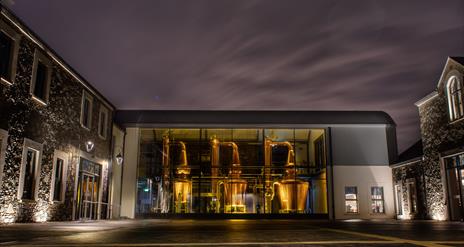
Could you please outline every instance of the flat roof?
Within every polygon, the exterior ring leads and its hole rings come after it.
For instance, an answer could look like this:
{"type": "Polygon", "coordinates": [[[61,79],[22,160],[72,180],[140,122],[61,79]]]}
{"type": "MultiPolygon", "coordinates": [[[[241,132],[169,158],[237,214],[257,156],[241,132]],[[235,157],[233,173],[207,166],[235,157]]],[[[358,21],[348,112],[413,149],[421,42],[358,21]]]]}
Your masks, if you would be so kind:
{"type": "Polygon", "coordinates": [[[347,124],[380,124],[397,126],[392,118],[386,113],[382,111],[301,111],[249,110],[244,111],[232,110],[117,110],[115,114],[115,122],[123,126],[130,127],[144,127],[165,125],[180,126],[209,126],[213,125],[218,126],[243,125],[253,126],[254,125],[324,125],[347,124]]]}

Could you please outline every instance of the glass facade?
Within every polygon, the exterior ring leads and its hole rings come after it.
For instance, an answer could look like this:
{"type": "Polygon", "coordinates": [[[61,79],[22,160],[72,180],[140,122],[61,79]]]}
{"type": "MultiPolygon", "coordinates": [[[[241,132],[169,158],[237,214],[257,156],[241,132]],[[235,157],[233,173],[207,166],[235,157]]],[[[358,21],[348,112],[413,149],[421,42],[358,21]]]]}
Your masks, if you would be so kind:
{"type": "Polygon", "coordinates": [[[141,129],[138,173],[136,215],[141,215],[157,213],[246,214],[285,214],[290,213],[313,214],[327,214],[326,150],[324,129],[182,129],[153,128],[149,129],[141,129]]]}

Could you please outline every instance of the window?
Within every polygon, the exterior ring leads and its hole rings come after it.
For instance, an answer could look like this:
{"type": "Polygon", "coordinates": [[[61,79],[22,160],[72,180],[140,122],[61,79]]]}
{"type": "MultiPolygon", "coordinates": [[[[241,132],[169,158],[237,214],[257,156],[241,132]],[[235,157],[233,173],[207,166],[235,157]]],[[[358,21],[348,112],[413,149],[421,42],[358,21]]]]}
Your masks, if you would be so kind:
{"type": "Polygon", "coordinates": [[[345,212],[348,213],[357,213],[359,212],[358,205],[358,200],[357,187],[353,186],[348,186],[350,187],[345,187],[345,212]]]}
{"type": "Polygon", "coordinates": [[[92,110],[93,100],[91,96],[86,92],[84,90],[83,94],[81,110],[81,123],[83,127],[90,130],[91,126],[91,122],[92,110]]]}
{"type": "Polygon", "coordinates": [[[51,187],[52,185],[50,192],[51,193],[50,198],[54,201],[63,201],[65,192],[66,184],[67,159],[68,155],[66,153],[56,150],[55,149],[54,157],[54,161],[53,165],[51,187]]]}
{"type": "Polygon", "coordinates": [[[14,44],[14,40],[11,38],[5,33],[4,32],[0,32],[0,77],[5,79],[10,80],[11,76],[12,58],[13,48],[14,44]]]}
{"type": "Polygon", "coordinates": [[[100,137],[104,139],[106,139],[107,135],[108,127],[107,128],[108,122],[108,111],[105,107],[101,106],[99,116],[99,121],[98,132],[100,137]]]}
{"type": "Polygon", "coordinates": [[[19,47],[18,43],[20,38],[19,34],[15,32],[12,28],[5,23],[0,21],[0,81],[5,84],[10,85],[14,80],[16,69],[17,55],[19,47]]]}
{"type": "Polygon", "coordinates": [[[449,79],[447,88],[448,92],[448,98],[449,108],[450,120],[452,121],[460,119],[464,116],[463,99],[463,89],[462,82],[455,76],[453,76],[449,79]]]}
{"type": "Polygon", "coordinates": [[[32,79],[31,86],[31,91],[33,98],[43,104],[47,104],[48,100],[49,92],[49,88],[51,73],[50,64],[48,60],[44,55],[37,51],[36,50],[34,62],[32,79]]]}
{"type": "Polygon", "coordinates": [[[24,183],[22,195],[22,199],[34,199],[35,189],[36,177],[38,162],[38,151],[28,148],[27,150],[25,167],[24,172],[24,183]]]}
{"type": "Polygon", "coordinates": [[[32,141],[28,139],[25,139],[24,142],[23,154],[22,158],[20,174],[20,179],[18,193],[18,199],[36,200],[38,193],[37,189],[39,182],[40,166],[41,156],[42,144],[37,143],[32,141]]]}
{"type": "Polygon", "coordinates": [[[371,203],[372,213],[384,213],[384,196],[383,187],[373,186],[375,187],[371,187],[371,203]]]}

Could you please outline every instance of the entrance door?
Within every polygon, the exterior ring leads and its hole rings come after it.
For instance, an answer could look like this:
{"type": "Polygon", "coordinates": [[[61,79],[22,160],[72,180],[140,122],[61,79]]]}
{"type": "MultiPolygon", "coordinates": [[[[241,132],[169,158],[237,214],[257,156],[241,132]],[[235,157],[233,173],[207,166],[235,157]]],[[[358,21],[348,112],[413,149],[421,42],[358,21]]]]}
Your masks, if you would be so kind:
{"type": "Polygon", "coordinates": [[[98,219],[99,205],[100,172],[101,170],[99,165],[84,159],[82,159],[79,175],[77,195],[77,207],[78,219],[83,220],[94,220],[98,219]]]}
{"type": "Polygon", "coordinates": [[[460,155],[452,157],[446,159],[446,172],[448,192],[450,216],[451,220],[459,221],[464,219],[463,193],[464,191],[464,168],[462,162],[464,159],[464,155],[460,155]]]}

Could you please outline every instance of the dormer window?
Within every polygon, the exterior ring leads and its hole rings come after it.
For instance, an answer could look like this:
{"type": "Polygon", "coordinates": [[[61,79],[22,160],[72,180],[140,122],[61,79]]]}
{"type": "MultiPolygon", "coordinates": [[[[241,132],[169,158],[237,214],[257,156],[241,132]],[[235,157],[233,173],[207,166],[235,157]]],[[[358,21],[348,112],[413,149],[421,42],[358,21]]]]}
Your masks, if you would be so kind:
{"type": "Polygon", "coordinates": [[[463,99],[463,88],[462,81],[457,78],[459,77],[453,76],[449,79],[447,86],[449,110],[450,118],[451,121],[454,121],[463,118],[464,114],[463,99]]]}

